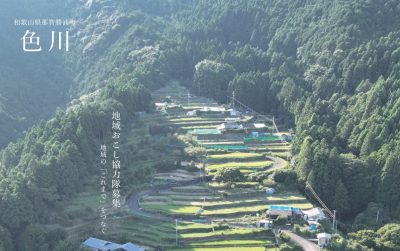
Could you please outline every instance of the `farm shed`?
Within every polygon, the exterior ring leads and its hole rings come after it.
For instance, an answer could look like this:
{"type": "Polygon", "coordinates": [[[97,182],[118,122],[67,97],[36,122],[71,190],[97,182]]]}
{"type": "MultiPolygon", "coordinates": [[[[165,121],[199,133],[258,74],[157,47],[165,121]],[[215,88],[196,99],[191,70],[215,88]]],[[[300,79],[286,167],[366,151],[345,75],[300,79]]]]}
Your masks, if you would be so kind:
{"type": "Polygon", "coordinates": [[[222,117],[224,116],[226,111],[225,108],[221,107],[203,107],[197,111],[197,113],[199,116],[208,117],[222,117]]]}
{"type": "Polygon", "coordinates": [[[239,124],[235,123],[223,123],[216,128],[222,131],[233,130],[241,129],[241,126],[239,124]]]}
{"type": "Polygon", "coordinates": [[[305,210],[303,211],[304,215],[304,219],[310,221],[316,221],[325,219],[326,217],[321,208],[316,207],[308,210],[305,210]]]}

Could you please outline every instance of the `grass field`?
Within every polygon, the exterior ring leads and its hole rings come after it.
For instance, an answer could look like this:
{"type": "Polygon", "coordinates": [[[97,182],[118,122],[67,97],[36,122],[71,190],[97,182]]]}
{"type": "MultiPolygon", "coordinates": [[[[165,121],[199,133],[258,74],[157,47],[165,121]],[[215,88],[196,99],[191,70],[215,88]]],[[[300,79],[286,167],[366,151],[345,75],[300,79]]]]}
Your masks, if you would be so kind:
{"type": "Polygon", "coordinates": [[[201,207],[194,206],[174,205],[169,205],[151,204],[146,204],[142,205],[142,208],[149,211],[154,211],[166,213],[171,214],[181,214],[183,215],[188,214],[193,215],[197,213],[200,208],[201,207]]]}
{"type": "MultiPolygon", "coordinates": [[[[279,249],[272,248],[268,248],[257,246],[247,246],[245,247],[229,247],[229,250],[238,251],[276,251],[279,249]]],[[[166,250],[187,251],[224,251],[228,249],[225,247],[218,247],[202,248],[204,247],[199,248],[195,247],[197,248],[192,247],[194,248],[174,248],[168,249],[166,250]]]]}
{"type": "Polygon", "coordinates": [[[234,153],[218,154],[213,154],[208,156],[208,158],[213,159],[243,159],[259,157],[263,157],[263,154],[258,153],[254,153],[248,152],[250,153],[242,152],[232,152],[234,153]]]}
{"type": "Polygon", "coordinates": [[[267,200],[271,202],[288,201],[297,201],[302,200],[307,201],[305,197],[301,195],[297,194],[277,194],[279,195],[275,195],[267,196],[267,200]]]}
{"type": "Polygon", "coordinates": [[[268,209],[268,205],[261,205],[257,206],[239,207],[230,208],[227,208],[214,210],[210,210],[210,211],[206,210],[201,214],[207,216],[212,216],[227,217],[233,214],[252,214],[256,213],[260,211],[265,211],[268,209]]]}
{"type": "Polygon", "coordinates": [[[171,119],[168,121],[175,122],[186,122],[190,121],[188,122],[195,121],[223,121],[223,119],[219,120],[214,119],[216,118],[211,118],[195,117],[182,117],[178,118],[171,119]]]}
{"type": "Polygon", "coordinates": [[[257,229],[251,229],[238,228],[234,229],[229,229],[221,231],[208,232],[202,233],[184,233],[180,234],[181,239],[194,238],[202,238],[216,236],[227,236],[225,237],[231,236],[235,236],[242,237],[254,235],[261,234],[265,233],[265,236],[270,235],[268,231],[257,229]]]}
{"type": "Polygon", "coordinates": [[[273,163],[272,161],[253,161],[249,162],[230,162],[219,164],[212,164],[207,166],[207,169],[213,171],[211,170],[216,170],[222,168],[229,167],[243,169],[265,168],[271,167],[273,163]]]}
{"type": "Polygon", "coordinates": [[[256,240],[248,239],[245,239],[241,240],[232,240],[214,241],[198,243],[192,243],[188,245],[190,246],[225,246],[244,245],[263,245],[270,244],[274,243],[270,240],[256,240]]]}
{"type": "Polygon", "coordinates": [[[175,224],[167,222],[162,222],[148,218],[145,218],[129,216],[129,217],[122,218],[114,222],[114,227],[109,234],[110,238],[114,237],[117,238],[123,236],[128,239],[132,242],[142,245],[157,247],[171,247],[175,246],[175,224]]]}

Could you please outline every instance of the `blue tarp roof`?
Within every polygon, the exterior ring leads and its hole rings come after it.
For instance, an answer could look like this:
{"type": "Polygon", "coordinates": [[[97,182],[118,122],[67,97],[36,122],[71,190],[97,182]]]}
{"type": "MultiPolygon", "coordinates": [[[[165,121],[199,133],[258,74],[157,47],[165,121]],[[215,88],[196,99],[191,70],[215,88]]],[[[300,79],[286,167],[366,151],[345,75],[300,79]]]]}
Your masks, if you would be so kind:
{"type": "Polygon", "coordinates": [[[104,251],[111,251],[119,249],[122,249],[128,251],[143,251],[145,250],[131,243],[130,242],[122,245],[120,244],[114,243],[107,241],[91,237],[81,244],[87,247],[94,248],[104,251]]]}
{"type": "Polygon", "coordinates": [[[270,210],[285,211],[301,212],[301,209],[299,208],[297,208],[286,206],[271,205],[269,208],[270,210]]]}

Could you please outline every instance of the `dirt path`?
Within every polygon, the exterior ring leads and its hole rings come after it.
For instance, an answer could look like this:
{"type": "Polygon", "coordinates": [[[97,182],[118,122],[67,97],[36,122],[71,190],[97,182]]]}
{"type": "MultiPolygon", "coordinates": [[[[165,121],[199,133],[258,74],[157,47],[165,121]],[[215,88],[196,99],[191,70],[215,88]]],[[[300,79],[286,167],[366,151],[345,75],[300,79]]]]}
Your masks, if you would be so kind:
{"type": "Polygon", "coordinates": [[[277,157],[270,156],[266,156],[266,158],[270,159],[274,162],[271,168],[267,170],[271,170],[273,171],[284,168],[286,164],[286,161],[284,159],[277,157]]]}
{"type": "Polygon", "coordinates": [[[289,231],[287,230],[282,231],[285,232],[290,238],[291,242],[299,246],[305,251],[320,251],[320,249],[317,245],[310,241],[289,231]]]}

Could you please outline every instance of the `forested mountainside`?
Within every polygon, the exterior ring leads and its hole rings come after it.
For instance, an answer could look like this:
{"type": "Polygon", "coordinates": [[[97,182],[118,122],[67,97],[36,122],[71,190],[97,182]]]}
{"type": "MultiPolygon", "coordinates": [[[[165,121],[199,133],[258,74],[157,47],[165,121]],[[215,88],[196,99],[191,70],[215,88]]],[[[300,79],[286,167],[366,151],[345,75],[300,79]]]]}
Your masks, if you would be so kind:
{"type": "MultiPolygon", "coordinates": [[[[62,54],[58,53],[24,53],[21,39],[26,31],[25,27],[18,26],[14,25],[14,19],[47,18],[66,18],[68,14],[61,10],[65,10],[60,3],[55,1],[49,4],[44,1],[16,1],[12,2],[6,1],[1,3],[0,14],[0,23],[2,27],[2,31],[0,35],[0,55],[1,59],[0,64],[0,71],[1,75],[0,84],[0,147],[5,147],[11,140],[15,140],[19,136],[27,129],[36,123],[41,119],[45,119],[54,114],[57,107],[63,107],[69,98],[68,91],[73,81],[70,72],[66,69],[63,61],[62,54]]],[[[46,36],[48,37],[54,27],[46,26],[33,28],[37,33],[42,35],[42,42],[48,40],[46,36]]]]}
{"type": "MultiPolygon", "coordinates": [[[[342,217],[352,217],[366,209],[369,202],[381,203],[387,210],[386,217],[397,217],[399,208],[398,186],[392,181],[399,178],[398,157],[399,117],[398,106],[399,96],[398,78],[399,22],[397,17],[400,7],[397,1],[272,1],[238,1],[234,3],[201,1],[191,15],[180,13],[176,18],[182,22],[181,27],[174,26],[177,41],[181,40],[182,45],[170,49],[174,54],[194,55],[189,50],[196,51],[188,68],[195,69],[194,85],[201,85],[203,93],[221,101],[234,89],[239,99],[260,111],[291,119],[296,126],[296,140],[293,150],[294,155],[299,153],[296,170],[301,184],[309,183],[329,205],[337,209],[342,217]]],[[[183,68],[175,67],[176,71],[183,68]]],[[[192,76],[188,70],[188,77],[192,76]]]]}
{"type": "MultiPolygon", "coordinates": [[[[114,109],[120,110],[124,117],[133,116],[135,111],[151,111],[150,92],[177,78],[197,94],[208,96],[224,103],[234,90],[238,99],[260,112],[275,115],[284,125],[295,127],[296,136],[292,151],[296,157],[294,166],[301,190],[309,183],[329,206],[338,210],[342,232],[364,229],[376,229],[384,224],[398,221],[400,213],[400,131],[400,86],[399,77],[400,63],[400,3],[395,0],[331,0],[279,0],[263,1],[259,0],[137,1],[91,1],[68,4],[72,10],[70,15],[78,21],[71,31],[73,48],[70,54],[63,55],[63,62],[71,74],[66,74],[47,58],[30,60],[44,63],[31,68],[32,62],[23,62],[24,68],[19,68],[19,57],[7,55],[8,50],[0,50],[5,59],[0,64],[2,74],[0,98],[0,144],[12,139],[11,129],[21,130],[32,124],[39,114],[52,113],[47,108],[62,105],[68,88],[73,97],[96,92],[89,102],[80,102],[76,107],[34,127],[24,137],[1,152],[0,165],[0,217],[1,233],[0,242],[5,250],[13,250],[14,243],[17,250],[32,249],[32,233],[39,224],[55,223],[47,214],[60,202],[85,189],[81,184],[94,170],[93,163],[99,142],[110,133],[106,115],[114,109]],[[382,215],[376,223],[375,216],[379,210],[382,215]],[[46,72],[55,67],[54,75],[46,72]],[[26,95],[16,94],[23,89],[26,95]]],[[[358,232],[348,236],[367,248],[375,249],[379,242],[383,250],[399,250],[398,238],[374,239],[368,243],[364,238],[370,232],[358,232]]],[[[55,250],[57,242],[42,246],[38,240],[32,250],[55,250]]],[[[389,225],[383,232],[396,231],[396,226],[389,225]]],[[[41,229],[40,239],[45,243],[46,233],[41,229]]],[[[3,38],[2,43],[12,44],[7,38],[3,38]]],[[[139,184],[143,181],[138,179],[132,182],[139,184]]],[[[16,9],[10,4],[7,9],[16,9]]]]}
{"type": "MultiPolygon", "coordinates": [[[[0,71],[2,75],[0,87],[0,147],[4,147],[27,129],[42,119],[46,119],[53,115],[58,107],[65,107],[66,103],[82,95],[104,86],[106,81],[115,78],[123,73],[132,72],[132,64],[136,57],[143,56],[139,49],[143,47],[148,39],[160,40],[161,21],[156,21],[137,9],[139,6],[151,14],[169,14],[190,3],[177,3],[165,6],[165,3],[151,3],[144,5],[138,1],[127,2],[123,1],[112,3],[108,1],[54,1],[19,1],[2,3],[0,11],[0,22],[4,28],[0,38],[1,54],[0,71]],[[14,25],[14,19],[38,19],[36,18],[55,19],[68,19],[79,20],[78,24],[71,28],[71,52],[66,54],[58,52],[27,53],[22,50],[22,44],[21,39],[27,27],[14,25]],[[139,54],[127,58],[127,53],[138,49],[139,54]],[[142,29],[148,29],[142,35],[142,29]]],[[[52,26],[34,26],[29,28],[41,36],[42,43],[48,43],[51,32],[60,28],[52,26]]],[[[160,81],[155,82],[147,83],[157,87],[160,81]]],[[[151,66],[151,62],[147,62],[146,66],[151,66]]],[[[138,80],[145,81],[146,76],[138,80]]]]}

